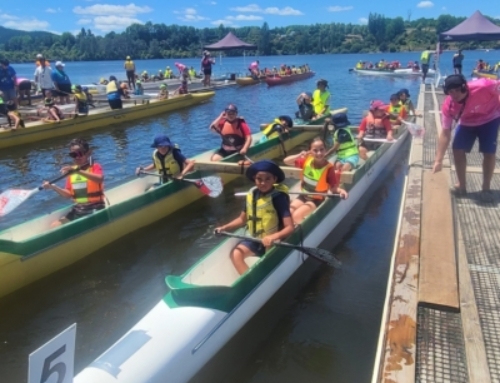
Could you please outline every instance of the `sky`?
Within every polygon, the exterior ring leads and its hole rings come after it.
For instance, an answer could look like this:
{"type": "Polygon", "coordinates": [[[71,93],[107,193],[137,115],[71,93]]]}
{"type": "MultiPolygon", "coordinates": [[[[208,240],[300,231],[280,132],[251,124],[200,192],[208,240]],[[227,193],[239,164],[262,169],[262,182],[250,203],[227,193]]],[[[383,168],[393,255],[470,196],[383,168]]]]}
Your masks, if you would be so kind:
{"type": "MultiPolygon", "coordinates": [[[[401,1],[335,0],[270,0],[266,1],[250,0],[197,0],[183,1],[161,0],[136,0],[132,2],[116,0],[68,0],[64,1],[48,0],[22,0],[19,4],[14,1],[2,1],[0,5],[0,25],[10,28],[30,31],[41,30],[57,33],[68,32],[76,33],[83,27],[98,35],[103,35],[111,31],[120,32],[133,23],[144,23],[149,22],[193,26],[197,28],[213,27],[223,24],[227,27],[262,26],[263,22],[267,22],[270,28],[292,25],[304,25],[335,22],[359,24],[366,24],[369,13],[377,13],[391,18],[400,16],[405,19],[436,18],[443,14],[449,14],[455,16],[468,17],[478,9],[470,2],[451,0],[436,0],[410,1],[404,5],[401,1]]],[[[486,15],[500,19],[500,10],[494,1],[487,1],[479,10],[486,15]]]]}

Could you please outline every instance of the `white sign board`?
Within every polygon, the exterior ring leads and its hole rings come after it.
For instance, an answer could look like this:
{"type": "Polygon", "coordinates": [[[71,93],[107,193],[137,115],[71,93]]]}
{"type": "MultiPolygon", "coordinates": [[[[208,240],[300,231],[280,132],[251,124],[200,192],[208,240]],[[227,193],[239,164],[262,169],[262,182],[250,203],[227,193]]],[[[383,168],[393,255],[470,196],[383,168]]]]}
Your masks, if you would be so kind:
{"type": "Polygon", "coordinates": [[[74,374],[74,358],[76,335],[76,323],[75,323],[38,349],[29,355],[29,364],[28,383],[72,383],[74,374]]]}

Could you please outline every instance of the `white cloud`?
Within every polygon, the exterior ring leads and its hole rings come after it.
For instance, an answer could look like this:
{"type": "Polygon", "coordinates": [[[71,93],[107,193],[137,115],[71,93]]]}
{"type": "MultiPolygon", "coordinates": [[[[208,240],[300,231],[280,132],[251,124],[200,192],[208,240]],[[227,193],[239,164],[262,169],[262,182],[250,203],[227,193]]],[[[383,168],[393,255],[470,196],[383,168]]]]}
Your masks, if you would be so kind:
{"type": "Polygon", "coordinates": [[[431,1],[425,0],[427,1],[422,1],[417,4],[417,7],[420,8],[432,8],[434,5],[435,4],[431,1]]]}
{"type": "Polygon", "coordinates": [[[249,12],[258,13],[271,14],[283,16],[291,16],[304,15],[301,11],[295,9],[287,6],[283,8],[272,7],[262,8],[256,4],[250,4],[246,6],[230,8],[232,10],[238,12],[249,12]]]}
{"type": "Polygon", "coordinates": [[[137,6],[133,3],[125,5],[98,4],[86,7],[77,6],[72,9],[75,14],[86,15],[104,16],[122,18],[133,17],[139,14],[148,13],[154,10],[148,6],[137,6]],[[119,15],[121,16],[114,16],[119,15]]]}
{"type": "Polygon", "coordinates": [[[12,15],[6,14],[0,14],[0,19],[5,20],[16,20],[19,18],[17,17],[12,15]]]}
{"type": "Polygon", "coordinates": [[[84,18],[83,19],[79,19],[77,22],[77,24],[82,25],[87,25],[92,23],[92,19],[84,18]]]}
{"type": "Polygon", "coordinates": [[[36,19],[37,18],[28,19],[24,19],[15,18],[17,19],[12,19],[8,21],[3,24],[4,27],[27,31],[46,30],[50,25],[48,22],[36,19]]]}
{"type": "Polygon", "coordinates": [[[143,24],[140,20],[131,17],[125,16],[119,16],[111,15],[109,16],[98,16],[93,19],[94,24],[94,28],[104,32],[109,32],[113,31],[122,30],[134,23],[143,24]]]}
{"type": "Polygon", "coordinates": [[[358,19],[358,22],[361,24],[368,24],[368,19],[364,17],[362,17],[358,19]]]}
{"type": "Polygon", "coordinates": [[[207,18],[202,16],[198,14],[196,9],[192,8],[187,8],[182,11],[174,11],[175,14],[179,14],[181,16],[177,17],[180,20],[187,22],[195,22],[203,20],[207,20],[207,18]]]}
{"type": "Polygon", "coordinates": [[[236,27],[238,26],[231,21],[226,19],[218,19],[220,20],[215,20],[210,23],[217,26],[218,26],[222,24],[227,27],[227,26],[236,27]]]}
{"type": "Polygon", "coordinates": [[[353,6],[330,6],[326,9],[330,12],[339,12],[348,11],[353,9],[353,6]]]}
{"type": "Polygon", "coordinates": [[[226,19],[227,20],[248,21],[252,21],[261,20],[263,19],[263,17],[254,15],[238,15],[236,16],[227,16],[226,19]]]}
{"type": "Polygon", "coordinates": [[[58,13],[62,12],[62,10],[60,7],[56,9],[54,8],[47,8],[45,11],[45,12],[50,13],[58,13]]]}

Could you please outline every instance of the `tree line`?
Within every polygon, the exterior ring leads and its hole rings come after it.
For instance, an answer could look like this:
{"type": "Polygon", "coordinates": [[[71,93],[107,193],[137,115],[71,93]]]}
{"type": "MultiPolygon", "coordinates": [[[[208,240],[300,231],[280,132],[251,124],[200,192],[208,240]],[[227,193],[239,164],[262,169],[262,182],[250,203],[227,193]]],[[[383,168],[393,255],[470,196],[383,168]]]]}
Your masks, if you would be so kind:
{"type": "MultiPolygon", "coordinates": [[[[223,25],[212,28],[197,28],[186,26],[147,23],[143,24],[133,24],[120,33],[111,32],[103,36],[96,35],[89,29],[82,28],[76,36],[68,32],[58,35],[46,32],[24,32],[0,27],[0,58],[6,58],[12,62],[32,62],[37,53],[44,53],[48,58],[68,61],[103,60],[121,60],[130,54],[136,59],[199,57],[203,46],[218,41],[231,31],[240,39],[258,46],[257,55],[266,55],[385,52],[413,51],[426,49],[436,43],[438,34],[451,28],[462,22],[465,18],[443,15],[436,19],[420,18],[412,21],[410,11],[405,19],[401,17],[389,18],[377,13],[370,13],[367,24],[336,23],[304,25],[270,28],[265,21],[261,27],[228,28],[223,25]]],[[[500,48],[500,42],[468,42],[460,47],[468,49],[483,48],[496,49],[500,48]]],[[[241,51],[227,51],[225,55],[232,56],[242,55],[241,51]]],[[[459,47],[456,43],[444,48],[455,49],[459,47]]],[[[490,18],[495,24],[500,25],[500,20],[490,18]]]]}

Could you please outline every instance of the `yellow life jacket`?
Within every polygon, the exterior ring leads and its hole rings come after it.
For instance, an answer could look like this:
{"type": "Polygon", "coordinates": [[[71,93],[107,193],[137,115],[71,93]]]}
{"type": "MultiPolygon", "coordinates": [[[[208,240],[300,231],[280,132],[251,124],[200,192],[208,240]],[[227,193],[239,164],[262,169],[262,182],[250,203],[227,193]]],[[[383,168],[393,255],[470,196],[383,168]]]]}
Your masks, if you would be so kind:
{"type": "Polygon", "coordinates": [[[281,125],[282,124],[280,120],[276,118],[272,123],[268,124],[262,132],[267,138],[267,139],[271,139],[277,137],[279,137],[280,133],[278,130],[277,130],[273,128],[277,125],[281,125]]]}
{"type": "Polygon", "coordinates": [[[166,69],[164,73],[164,77],[168,79],[170,79],[172,77],[172,73],[173,73],[171,69],[166,69]]]}
{"type": "Polygon", "coordinates": [[[87,95],[83,92],[76,92],[75,94],[74,92],[75,99],[76,97],[79,103],[85,103],[86,105],[88,98],[87,100],[87,95]]]}
{"type": "Polygon", "coordinates": [[[152,155],[155,167],[158,172],[164,176],[164,181],[166,181],[170,178],[177,175],[181,172],[181,167],[174,157],[173,152],[174,148],[171,147],[167,155],[163,158],[163,162],[158,155],[158,150],[155,150],[152,155]]]}
{"type": "Polygon", "coordinates": [[[133,61],[131,60],[126,60],[125,63],[125,67],[126,71],[130,71],[135,70],[135,65],[133,61]]]}
{"type": "Polygon", "coordinates": [[[400,102],[397,102],[399,103],[395,106],[391,104],[389,105],[388,112],[390,115],[389,117],[391,122],[394,123],[396,122],[399,116],[402,109],[406,107],[400,102]],[[392,116],[395,115],[396,117],[392,116]]]}
{"type": "MultiPolygon", "coordinates": [[[[90,203],[96,203],[103,202],[103,196],[102,183],[98,183],[89,179],[82,175],[77,173],[73,173],[69,179],[71,187],[70,192],[72,193],[72,197],[75,202],[79,204],[90,203]]],[[[87,171],[93,173],[92,165],[87,171]]]]}
{"type": "Polygon", "coordinates": [[[257,238],[262,238],[268,235],[278,232],[281,228],[282,223],[273,204],[273,199],[280,193],[284,193],[288,194],[288,189],[285,185],[275,184],[274,186],[274,190],[263,196],[261,195],[255,199],[256,194],[259,193],[256,187],[254,187],[247,193],[246,204],[247,228],[251,236],[257,238]]]}
{"type": "Polygon", "coordinates": [[[357,143],[349,128],[340,128],[347,132],[350,138],[350,141],[340,143],[338,136],[340,129],[337,129],[334,134],[334,141],[339,143],[339,147],[337,151],[337,158],[342,159],[347,158],[359,154],[357,143]]]}
{"type": "Polygon", "coordinates": [[[116,92],[118,92],[117,84],[116,81],[110,81],[106,86],[106,93],[108,94],[116,92]]]}
{"type": "Polygon", "coordinates": [[[430,57],[432,53],[432,51],[426,50],[422,52],[420,60],[421,64],[425,64],[425,65],[429,63],[430,57]]]}
{"type": "MultiPolygon", "coordinates": [[[[308,192],[327,193],[330,188],[327,178],[329,170],[334,165],[329,162],[321,169],[317,169],[312,166],[313,160],[314,162],[314,157],[310,155],[305,159],[303,170],[301,174],[301,187],[303,192],[308,192]]],[[[317,199],[321,200],[325,198],[321,196],[305,196],[306,198],[311,199],[317,199]]]]}
{"type": "Polygon", "coordinates": [[[190,77],[194,78],[196,76],[196,72],[193,68],[193,70],[189,70],[189,73],[190,77]]]}
{"type": "MultiPolygon", "coordinates": [[[[317,89],[313,92],[312,103],[316,114],[321,114],[321,113],[329,100],[330,96],[330,92],[326,90],[322,92],[318,89],[317,89]]],[[[330,113],[330,107],[328,106],[324,113],[322,113],[326,115],[330,113]]]]}
{"type": "Polygon", "coordinates": [[[356,64],[356,69],[363,69],[363,64],[359,62],[356,64]]]}

